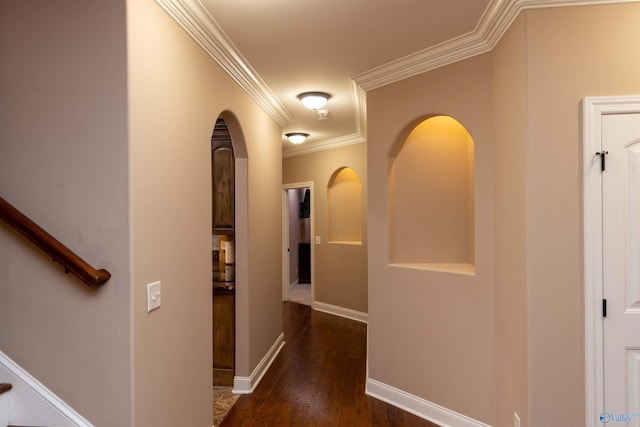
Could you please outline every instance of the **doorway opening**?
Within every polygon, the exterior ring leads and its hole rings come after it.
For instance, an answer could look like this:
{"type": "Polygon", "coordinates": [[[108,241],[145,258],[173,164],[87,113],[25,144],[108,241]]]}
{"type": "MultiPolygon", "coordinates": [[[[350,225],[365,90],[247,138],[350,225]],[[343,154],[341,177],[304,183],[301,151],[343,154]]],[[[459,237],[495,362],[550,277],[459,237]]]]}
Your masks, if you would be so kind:
{"type": "Polygon", "coordinates": [[[313,199],[314,191],[312,182],[304,182],[283,186],[283,300],[312,306],[315,298],[314,279],[314,250],[312,242],[314,231],[313,199]]]}
{"type": "Polygon", "coordinates": [[[211,140],[212,196],[212,232],[213,320],[213,386],[233,386],[235,371],[235,253],[235,157],[230,133],[224,118],[218,118],[214,127],[211,140]]]}

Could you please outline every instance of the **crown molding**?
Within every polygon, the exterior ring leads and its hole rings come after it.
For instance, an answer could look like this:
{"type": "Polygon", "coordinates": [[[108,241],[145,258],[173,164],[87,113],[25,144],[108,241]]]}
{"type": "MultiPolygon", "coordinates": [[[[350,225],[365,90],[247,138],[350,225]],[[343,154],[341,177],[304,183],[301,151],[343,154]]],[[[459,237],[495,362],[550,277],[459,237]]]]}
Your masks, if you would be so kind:
{"type": "Polygon", "coordinates": [[[283,148],[283,153],[282,157],[286,158],[298,156],[327,150],[365,142],[363,136],[357,133],[343,136],[317,142],[310,144],[303,144],[295,146],[290,146],[286,148],[283,148]]]}
{"type": "Polygon", "coordinates": [[[367,117],[366,110],[366,91],[353,80],[350,80],[353,104],[354,104],[354,111],[356,123],[356,134],[360,136],[364,140],[366,140],[367,117]]]}
{"type": "MultiPolygon", "coordinates": [[[[351,88],[355,119],[355,133],[306,145],[283,149],[283,158],[306,154],[363,142],[366,140],[367,119],[366,114],[366,92],[393,83],[478,55],[491,51],[497,44],[521,11],[527,9],[619,3],[631,3],[639,0],[491,0],[474,30],[458,37],[387,63],[355,76],[351,80],[351,88]]],[[[199,0],[155,0],[252,98],[268,114],[284,129],[293,118],[266,84],[257,74],[204,7],[199,0]]]]}
{"type": "Polygon", "coordinates": [[[243,89],[284,129],[292,119],[291,114],[285,109],[277,98],[242,55],[204,7],[198,0],[155,0],[243,89]]]}
{"type": "Polygon", "coordinates": [[[353,77],[353,81],[367,91],[371,90],[415,76],[492,50],[496,45],[521,11],[526,9],[589,5],[613,3],[631,3],[639,0],[492,0],[488,5],[475,29],[471,32],[374,68],[353,77]]]}

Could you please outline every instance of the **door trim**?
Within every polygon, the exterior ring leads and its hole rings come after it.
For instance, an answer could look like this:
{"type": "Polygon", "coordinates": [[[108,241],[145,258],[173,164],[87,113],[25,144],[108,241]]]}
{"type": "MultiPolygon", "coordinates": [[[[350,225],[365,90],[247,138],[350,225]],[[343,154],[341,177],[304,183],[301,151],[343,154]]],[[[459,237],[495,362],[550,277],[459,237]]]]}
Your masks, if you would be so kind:
{"type": "Polygon", "coordinates": [[[586,408],[586,425],[590,427],[600,426],[598,415],[604,410],[604,345],[602,308],[603,288],[602,241],[602,186],[600,166],[600,159],[594,154],[601,150],[602,140],[601,124],[603,115],[631,113],[640,113],[640,94],[630,96],[594,97],[585,97],[582,102],[583,124],[582,166],[583,178],[583,259],[585,319],[585,386],[586,408]]]}
{"type": "Polygon", "coordinates": [[[289,222],[288,199],[287,191],[291,189],[310,188],[310,231],[311,243],[310,247],[311,267],[311,304],[315,303],[315,259],[314,254],[315,252],[313,239],[315,235],[315,215],[314,200],[315,190],[313,181],[297,182],[299,183],[284,184],[282,187],[282,249],[283,253],[282,260],[282,276],[283,280],[282,287],[282,300],[286,302],[289,298],[289,287],[290,283],[289,270],[289,254],[287,250],[289,243],[289,222]]]}

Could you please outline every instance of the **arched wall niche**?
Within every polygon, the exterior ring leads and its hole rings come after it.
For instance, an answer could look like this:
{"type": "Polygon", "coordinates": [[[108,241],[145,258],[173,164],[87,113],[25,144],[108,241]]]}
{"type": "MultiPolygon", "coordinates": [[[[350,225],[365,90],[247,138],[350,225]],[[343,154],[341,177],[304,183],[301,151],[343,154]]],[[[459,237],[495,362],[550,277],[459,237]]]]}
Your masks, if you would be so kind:
{"type": "Polygon", "coordinates": [[[452,117],[445,115],[437,115],[428,117],[413,123],[402,133],[390,154],[390,171],[388,183],[389,207],[389,263],[396,266],[470,274],[475,273],[474,184],[474,143],[471,136],[462,124],[452,117]]]}
{"type": "Polygon", "coordinates": [[[352,169],[348,167],[343,167],[336,170],[332,175],[329,181],[327,188],[328,209],[329,243],[362,245],[363,224],[362,217],[362,185],[361,180],[357,173],[352,169]]]}

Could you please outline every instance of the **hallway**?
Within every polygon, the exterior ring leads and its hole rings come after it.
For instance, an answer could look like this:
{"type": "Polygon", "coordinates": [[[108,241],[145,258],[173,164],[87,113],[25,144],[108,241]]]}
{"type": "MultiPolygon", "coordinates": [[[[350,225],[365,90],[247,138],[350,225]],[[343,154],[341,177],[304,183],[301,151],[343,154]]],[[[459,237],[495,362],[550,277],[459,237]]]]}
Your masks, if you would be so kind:
{"type": "Polygon", "coordinates": [[[437,427],[436,425],[364,394],[366,374],[366,324],[313,310],[308,306],[285,301],[283,308],[285,340],[286,344],[252,395],[242,395],[222,423],[220,427],[247,426],[369,426],[437,427]]]}

